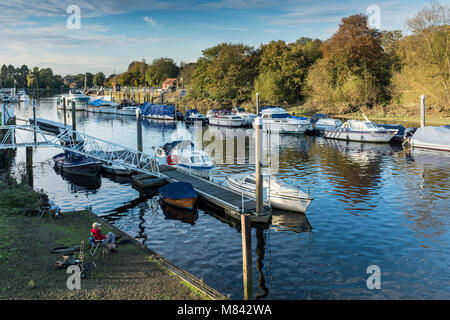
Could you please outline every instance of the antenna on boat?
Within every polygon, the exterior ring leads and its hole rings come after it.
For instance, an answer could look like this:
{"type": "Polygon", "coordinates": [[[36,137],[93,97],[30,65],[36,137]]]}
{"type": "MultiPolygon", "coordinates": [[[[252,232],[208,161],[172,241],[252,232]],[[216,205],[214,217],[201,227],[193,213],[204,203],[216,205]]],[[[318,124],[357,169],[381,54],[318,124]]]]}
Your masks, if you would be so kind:
{"type": "Polygon", "coordinates": [[[361,111],[363,116],[367,122],[371,122],[370,121],[366,116],[362,110],[361,111]]]}

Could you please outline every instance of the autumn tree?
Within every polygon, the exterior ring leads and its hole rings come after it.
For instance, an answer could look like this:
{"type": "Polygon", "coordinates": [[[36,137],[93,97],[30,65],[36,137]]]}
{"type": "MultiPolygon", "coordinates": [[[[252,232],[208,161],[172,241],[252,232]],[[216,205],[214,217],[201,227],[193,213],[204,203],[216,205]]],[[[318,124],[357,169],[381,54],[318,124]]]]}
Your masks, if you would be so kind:
{"type": "Polygon", "coordinates": [[[446,110],[450,112],[450,56],[449,44],[450,26],[450,10],[448,5],[442,5],[433,1],[430,5],[422,9],[413,17],[407,20],[407,25],[412,34],[401,40],[399,47],[399,52],[401,59],[402,66],[401,70],[394,75],[393,84],[393,94],[399,104],[413,104],[417,105],[420,95],[425,94],[429,103],[436,106],[439,106],[441,110],[446,110]]]}

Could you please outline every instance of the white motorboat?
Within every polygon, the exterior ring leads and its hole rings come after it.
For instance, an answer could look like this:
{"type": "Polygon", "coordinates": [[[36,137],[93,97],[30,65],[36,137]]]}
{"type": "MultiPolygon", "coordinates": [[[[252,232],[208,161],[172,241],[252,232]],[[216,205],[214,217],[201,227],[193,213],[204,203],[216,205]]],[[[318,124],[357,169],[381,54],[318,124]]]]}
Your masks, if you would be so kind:
{"type": "Polygon", "coordinates": [[[257,115],[253,113],[246,112],[244,108],[242,108],[238,107],[238,108],[233,109],[234,114],[238,116],[239,116],[245,120],[244,122],[244,126],[252,126],[253,123],[255,118],[257,117],[257,115]]]}
{"type": "Polygon", "coordinates": [[[119,105],[118,103],[111,101],[106,101],[101,99],[98,99],[91,101],[87,104],[86,109],[86,111],[90,112],[99,113],[104,113],[115,114],[117,113],[117,109],[119,105]]]}
{"type": "Polygon", "coordinates": [[[341,120],[337,119],[329,118],[322,118],[317,121],[313,126],[313,130],[319,133],[323,133],[326,130],[333,130],[339,127],[343,124],[341,120]]]}
{"type": "Polygon", "coordinates": [[[200,177],[208,178],[212,169],[215,167],[209,156],[204,151],[196,149],[191,141],[185,140],[187,141],[175,141],[170,143],[166,143],[163,147],[158,148],[156,152],[156,157],[159,163],[174,166],[181,170],[200,177]]]}
{"type": "Polygon", "coordinates": [[[349,120],[339,127],[335,129],[329,130],[324,130],[324,138],[343,140],[351,141],[370,142],[375,142],[386,143],[390,141],[397,133],[398,129],[386,129],[378,126],[366,118],[366,120],[349,120]]]}
{"type": "MultiPolygon", "coordinates": [[[[291,116],[287,111],[280,107],[272,107],[261,110],[261,114],[263,121],[263,130],[271,132],[287,133],[298,134],[304,134],[307,129],[311,126],[310,119],[291,116]]],[[[252,126],[255,126],[254,122],[252,126]]]]}
{"type": "Polygon", "coordinates": [[[79,104],[84,104],[88,103],[91,98],[80,91],[78,90],[74,91],[70,91],[69,95],[68,96],[69,100],[79,104]]]}
{"type": "Polygon", "coordinates": [[[121,108],[117,108],[117,114],[121,115],[136,116],[136,109],[138,109],[138,107],[136,106],[125,106],[121,108]]]}
{"type": "MultiPolygon", "coordinates": [[[[284,210],[305,213],[314,198],[312,196],[302,191],[297,187],[287,184],[282,181],[271,176],[263,176],[263,186],[266,190],[265,203],[271,205],[272,207],[284,210]]],[[[226,178],[229,187],[234,190],[249,197],[255,198],[256,190],[256,179],[255,174],[246,174],[242,175],[228,176],[226,178]]]]}
{"type": "Polygon", "coordinates": [[[185,115],[185,121],[187,124],[191,124],[200,123],[204,124],[209,122],[209,118],[206,116],[202,114],[196,109],[192,109],[192,110],[187,111],[185,115]]]}
{"type": "Polygon", "coordinates": [[[227,110],[225,111],[219,111],[214,113],[214,115],[209,118],[209,124],[212,125],[218,126],[233,127],[240,127],[244,126],[245,121],[246,120],[241,117],[236,115],[231,114],[231,112],[227,110]]]}

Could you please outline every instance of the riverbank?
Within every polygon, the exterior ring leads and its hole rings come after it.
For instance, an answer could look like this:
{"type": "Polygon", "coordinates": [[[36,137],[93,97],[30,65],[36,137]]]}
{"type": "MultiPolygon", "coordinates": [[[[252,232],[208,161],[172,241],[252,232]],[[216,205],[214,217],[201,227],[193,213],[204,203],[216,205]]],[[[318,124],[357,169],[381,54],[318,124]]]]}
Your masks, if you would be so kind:
{"type": "Polygon", "coordinates": [[[191,300],[223,298],[220,294],[209,288],[194,277],[171,265],[163,257],[144,249],[121,231],[102,221],[104,234],[111,231],[122,236],[118,243],[118,252],[102,257],[101,248],[92,258],[89,251],[89,231],[93,222],[101,220],[88,211],[66,212],[59,218],[53,218],[46,214],[40,220],[33,212],[40,195],[28,187],[18,184],[6,188],[4,184],[0,190],[0,261],[0,271],[2,278],[0,285],[0,299],[27,299],[52,300],[56,299],[113,300],[141,299],[146,300],[191,300]],[[69,276],[64,269],[56,269],[54,262],[61,259],[61,254],[51,254],[50,249],[58,247],[72,247],[80,244],[82,240],[85,244],[84,255],[86,262],[94,262],[97,267],[82,280],[80,290],[69,290],[66,283],[69,276]],[[196,282],[203,286],[203,290],[198,290],[196,282]],[[18,201],[25,198],[26,201],[18,201]]]}

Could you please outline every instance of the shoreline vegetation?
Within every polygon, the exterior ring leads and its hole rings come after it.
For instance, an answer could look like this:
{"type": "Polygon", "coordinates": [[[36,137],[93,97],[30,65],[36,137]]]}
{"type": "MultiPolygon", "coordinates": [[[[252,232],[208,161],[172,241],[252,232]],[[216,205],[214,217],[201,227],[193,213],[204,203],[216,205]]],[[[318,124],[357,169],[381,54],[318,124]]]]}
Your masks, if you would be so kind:
{"type": "MultiPolygon", "coordinates": [[[[172,265],[164,258],[139,244],[135,240],[88,211],[65,212],[58,218],[53,218],[47,213],[38,219],[37,213],[45,193],[41,190],[36,191],[27,185],[3,176],[0,180],[0,249],[0,271],[2,278],[0,285],[0,299],[34,299],[43,300],[68,299],[105,300],[109,299],[120,300],[136,299],[167,300],[188,300],[227,299],[223,295],[205,285],[201,280],[172,265]],[[55,268],[54,261],[62,259],[62,254],[52,254],[50,249],[60,247],[72,247],[80,244],[83,239],[85,244],[84,258],[87,263],[93,262],[98,266],[88,273],[86,279],[81,279],[81,290],[68,290],[66,281],[70,275],[66,273],[66,269],[55,268]],[[94,221],[102,222],[104,234],[110,231],[123,236],[118,242],[118,253],[111,253],[103,258],[101,248],[92,258],[89,251],[89,230],[94,221]]],[[[78,250],[74,257],[78,260],[78,250]]]]}
{"type": "MultiPolygon", "coordinates": [[[[386,31],[371,27],[368,15],[356,14],[343,18],[336,32],[327,41],[301,37],[296,42],[287,43],[281,40],[274,40],[256,48],[240,43],[222,43],[204,50],[196,62],[181,62],[179,66],[170,58],[158,58],[147,64],[145,60],[131,62],[125,72],[106,76],[103,72],[61,76],[53,74],[51,69],[28,69],[27,65],[16,69],[12,66],[2,66],[0,76],[2,87],[12,86],[13,80],[17,79],[18,87],[42,88],[57,90],[72,87],[104,87],[106,96],[117,83],[123,88],[147,88],[148,100],[150,88],[159,88],[167,78],[177,78],[178,87],[186,90],[186,96],[171,97],[172,92],[165,94],[164,102],[174,104],[181,110],[196,108],[203,113],[212,108],[230,108],[238,106],[254,112],[256,92],[260,97],[260,105],[279,105],[298,115],[308,116],[314,113],[323,113],[345,117],[361,116],[361,112],[374,119],[419,120],[420,95],[426,95],[427,120],[441,124],[450,122],[450,10],[448,5],[433,1],[429,5],[419,10],[416,15],[406,20],[407,35],[398,30],[386,31]]],[[[154,92],[154,99],[158,104],[159,92],[154,92]]],[[[115,100],[122,92],[114,92],[115,100]]]]}

